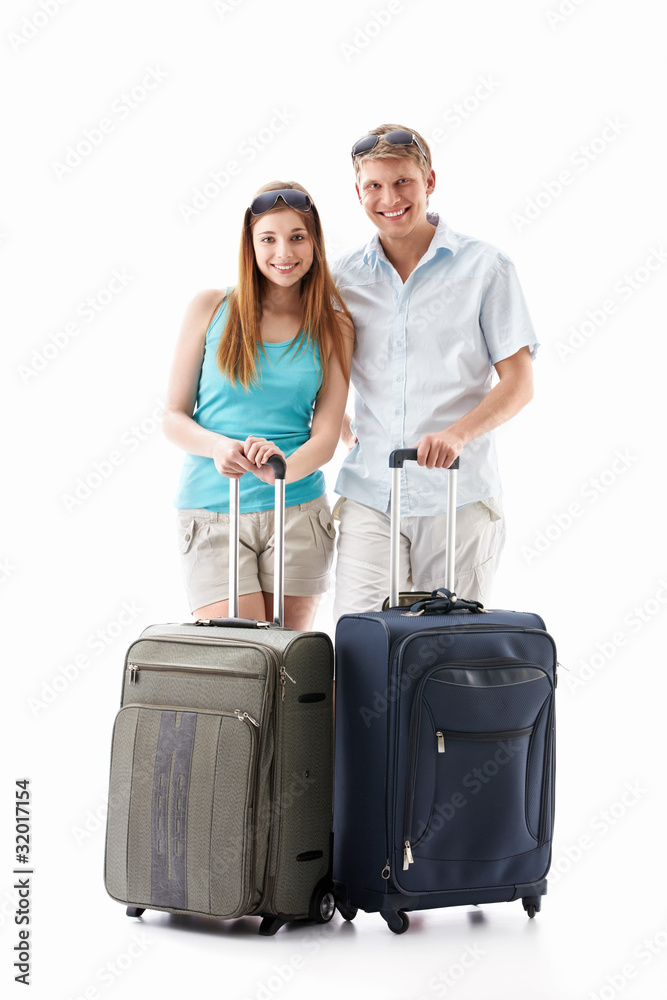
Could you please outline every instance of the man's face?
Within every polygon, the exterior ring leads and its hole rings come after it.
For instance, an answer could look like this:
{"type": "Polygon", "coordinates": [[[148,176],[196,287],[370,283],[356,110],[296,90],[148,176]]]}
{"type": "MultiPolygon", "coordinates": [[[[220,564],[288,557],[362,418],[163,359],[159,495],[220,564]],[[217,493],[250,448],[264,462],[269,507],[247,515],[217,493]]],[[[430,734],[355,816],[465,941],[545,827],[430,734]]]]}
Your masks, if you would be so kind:
{"type": "Polygon", "coordinates": [[[427,179],[416,162],[406,157],[388,157],[380,159],[362,161],[356,189],[361,203],[368,217],[379,230],[381,238],[398,239],[406,238],[426,224],[426,203],[435,186],[435,172],[431,170],[427,179]]]}

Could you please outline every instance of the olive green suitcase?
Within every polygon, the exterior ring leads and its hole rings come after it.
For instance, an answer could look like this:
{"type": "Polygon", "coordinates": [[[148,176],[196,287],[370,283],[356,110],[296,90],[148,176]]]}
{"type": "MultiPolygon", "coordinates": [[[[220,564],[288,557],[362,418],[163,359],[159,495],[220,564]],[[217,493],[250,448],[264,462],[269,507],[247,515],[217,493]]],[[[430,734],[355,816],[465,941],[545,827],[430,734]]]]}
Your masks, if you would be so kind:
{"type": "Polygon", "coordinates": [[[106,842],[105,881],[108,894],[126,905],[128,916],[140,916],[146,908],[229,919],[245,915],[261,915],[260,934],[271,935],[285,922],[303,918],[325,923],[334,914],[331,869],[333,762],[333,650],[330,638],[322,632],[300,633],[281,627],[283,598],[284,464],[276,460],[276,563],[274,601],[278,622],[264,623],[238,619],[238,517],[233,516],[230,572],[230,620],[149,626],[131,646],[126,655],[121,703],[113,734],[106,842]]]}

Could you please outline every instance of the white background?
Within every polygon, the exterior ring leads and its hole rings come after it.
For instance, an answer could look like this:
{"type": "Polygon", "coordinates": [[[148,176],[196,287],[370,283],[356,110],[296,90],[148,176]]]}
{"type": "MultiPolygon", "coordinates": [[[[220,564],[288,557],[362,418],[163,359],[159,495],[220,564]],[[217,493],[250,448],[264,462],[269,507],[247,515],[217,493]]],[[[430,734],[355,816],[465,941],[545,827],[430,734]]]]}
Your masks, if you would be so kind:
{"type": "MultiPolygon", "coordinates": [[[[0,963],[3,982],[14,986],[14,780],[29,777],[33,796],[32,995],[41,998],[205,994],[235,1000],[260,997],[523,998],[656,997],[667,980],[667,912],[664,902],[664,631],[667,573],[663,520],[664,267],[664,36],[650,0],[524,0],[311,2],[128,0],[7,0],[0,16],[3,151],[0,262],[3,271],[2,332],[3,479],[0,548],[5,700],[0,811],[0,963]],[[558,794],[553,876],[541,915],[529,923],[519,904],[415,913],[409,933],[396,938],[377,915],[360,915],[353,924],[284,929],[273,939],[257,939],[255,918],[220,925],[147,913],[141,922],[130,921],[102,887],[103,829],[111,725],[118,704],[124,650],[140,629],[153,622],[187,620],[170,508],[182,455],[160,435],[159,414],[176,334],[187,302],[202,288],[234,284],[241,217],[252,192],[267,179],[298,179],[320,207],[331,257],[369,239],[369,224],[354,196],[349,147],[370,128],[385,120],[415,127],[431,142],[438,182],[431,204],[455,229],[493,242],[514,258],[540,341],[534,403],[499,433],[509,536],[492,603],[542,613],[558,645],[562,669],[558,694],[558,794]],[[230,160],[239,172],[223,181],[230,160]]],[[[319,623],[331,629],[329,599],[319,623]]]]}

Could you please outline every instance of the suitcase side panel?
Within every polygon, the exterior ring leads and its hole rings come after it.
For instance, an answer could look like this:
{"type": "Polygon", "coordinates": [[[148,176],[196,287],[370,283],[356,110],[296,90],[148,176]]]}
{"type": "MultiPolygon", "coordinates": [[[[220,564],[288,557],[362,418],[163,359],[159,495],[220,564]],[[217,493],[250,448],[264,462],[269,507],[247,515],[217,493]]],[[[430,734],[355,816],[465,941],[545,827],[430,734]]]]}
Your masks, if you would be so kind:
{"type": "Polygon", "coordinates": [[[137,723],[138,709],[132,709],[117,718],[113,733],[109,788],[109,805],[107,819],[105,859],[105,883],[108,893],[113,897],[124,902],[128,902],[127,877],[127,834],[130,811],[130,797],[125,791],[131,786],[134,752],[134,735],[137,723]]]}
{"type": "Polygon", "coordinates": [[[285,650],[285,670],[295,683],[286,678],[283,699],[279,690],[277,695],[278,727],[279,734],[276,755],[276,793],[273,808],[273,846],[270,877],[272,888],[270,911],[275,913],[307,918],[315,886],[331,873],[331,848],[333,785],[333,649],[330,639],[323,634],[297,634],[285,650]]]}
{"type": "Polygon", "coordinates": [[[389,686],[389,631],[380,616],[343,616],[338,622],[335,641],[336,659],[336,690],[334,794],[334,878],[342,897],[368,891],[382,896],[387,890],[387,883],[382,874],[388,856],[386,818],[388,709],[392,696],[389,686]]]}

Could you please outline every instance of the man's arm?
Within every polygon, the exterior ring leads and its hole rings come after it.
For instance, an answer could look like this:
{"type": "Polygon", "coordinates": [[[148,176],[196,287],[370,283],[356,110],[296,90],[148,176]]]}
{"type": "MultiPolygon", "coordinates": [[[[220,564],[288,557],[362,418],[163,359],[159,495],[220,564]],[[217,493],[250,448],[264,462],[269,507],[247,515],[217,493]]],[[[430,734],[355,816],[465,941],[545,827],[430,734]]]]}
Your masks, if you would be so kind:
{"type": "Polygon", "coordinates": [[[533,397],[533,381],[532,362],[529,348],[525,346],[513,355],[496,363],[494,367],[499,377],[499,381],[476,407],[444,430],[424,435],[417,444],[418,464],[432,468],[447,468],[460,454],[465,444],[495,429],[516,415],[533,397]]]}

